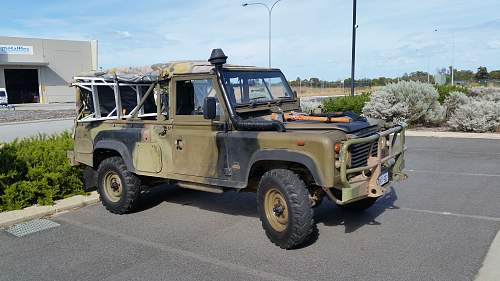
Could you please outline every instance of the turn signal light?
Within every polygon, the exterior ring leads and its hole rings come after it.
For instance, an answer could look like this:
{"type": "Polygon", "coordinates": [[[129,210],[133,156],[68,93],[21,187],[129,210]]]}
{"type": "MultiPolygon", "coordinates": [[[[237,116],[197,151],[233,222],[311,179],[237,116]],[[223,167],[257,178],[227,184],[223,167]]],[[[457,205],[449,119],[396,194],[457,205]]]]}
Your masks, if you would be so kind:
{"type": "Polygon", "coordinates": [[[336,153],[340,153],[341,148],[341,144],[340,143],[336,143],[334,149],[336,153]]]}

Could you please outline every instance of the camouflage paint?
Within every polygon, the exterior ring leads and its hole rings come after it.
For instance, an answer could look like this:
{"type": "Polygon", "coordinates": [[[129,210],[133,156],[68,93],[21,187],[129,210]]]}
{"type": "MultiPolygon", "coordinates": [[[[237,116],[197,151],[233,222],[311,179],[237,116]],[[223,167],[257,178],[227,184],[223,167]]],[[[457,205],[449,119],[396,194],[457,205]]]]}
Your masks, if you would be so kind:
{"type": "MultiPolygon", "coordinates": [[[[263,131],[237,131],[232,129],[225,104],[212,66],[204,62],[182,62],[153,66],[169,84],[168,88],[169,110],[169,119],[145,120],[136,119],[83,122],[76,122],[74,133],[75,137],[75,149],[69,156],[73,163],[86,165],[97,169],[100,160],[113,154],[118,154],[124,159],[128,169],[137,174],[161,179],[239,189],[255,186],[251,173],[259,174],[259,169],[282,168],[294,169],[303,176],[308,185],[322,187],[330,198],[340,204],[354,201],[370,196],[377,197],[382,195],[384,191],[376,182],[382,166],[389,169],[393,180],[401,180],[405,177],[401,170],[404,165],[404,129],[400,134],[402,138],[401,146],[397,149],[392,149],[394,163],[381,159],[382,150],[386,149],[384,138],[376,136],[368,140],[379,141],[378,157],[368,159],[371,168],[360,169],[354,173],[348,173],[349,159],[348,146],[357,141],[356,136],[348,134],[334,124],[290,122],[286,124],[287,132],[263,131]],[[223,113],[220,120],[204,120],[203,116],[195,115],[180,116],[175,114],[175,81],[186,79],[208,79],[213,80],[223,113]],[[344,143],[340,155],[336,155],[334,148],[336,143],[344,143]],[[361,171],[371,170],[371,176],[365,176],[361,171]],[[331,187],[341,192],[340,199],[337,192],[330,192],[331,187]],[[376,188],[375,194],[369,192],[376,188]]],[[[285,104],[280,109],[284,111],[296,109],[297,104],[285,104]]],[[[269,105],[269,115],[265,117],[271,119],[271,113],[280,110],[274,105],[269,105]]],[[[245,70],[262,70],[257,68],[227,66],[227,68],[245,70]]],[[[156,98],[157,105],[161,105],[161,98],[159,94],[156,98]]],[[[161,106],[157,106],[159,114],[161,106]]],[[[241,109],[249,111],[253,109],[241,109]]]]}

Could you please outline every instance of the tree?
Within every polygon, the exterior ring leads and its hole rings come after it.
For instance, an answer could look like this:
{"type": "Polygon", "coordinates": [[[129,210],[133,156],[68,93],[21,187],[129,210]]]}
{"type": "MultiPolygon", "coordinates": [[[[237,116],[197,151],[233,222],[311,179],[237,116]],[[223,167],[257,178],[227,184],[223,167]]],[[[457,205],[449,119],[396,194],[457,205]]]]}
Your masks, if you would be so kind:
{"type": "Polygon", "coordinates": [[[489,71],[489,75],[490,79],[496,79],[500,80],[500,70],[495,70],[490,72],[489,71]]]}
{"type": "Polygon", "coordinates": [[[290,86],[295,87],[300,85],[301,81],[300,77],[298,77],[294,80],[289,82],[290,86]]]}
{"type": "Polygon", "coordinates": [[[310,78],[310,82],[312,87],[320,87],[321,84],[320,79],[316,78],[310,78]]]}
{"type": "Polygon", "coordinates": [[[375,86],[384,86],[390,82],[390,79],[389,79],[385,77],[379,77],[372,80],[372,85],[375,86]]]}
{"type": "Polygon", "coordinates": [[[409,80],[413,81],[424,82],[424,83],[428,81],[428,73],[423,71],[418,71],[414,72],[411,72],[411,73],[407,75],[407,79],[402,79],[405,80],[409,80]]]}
{"type": "Polygon", "coordinates": [[[469,70],[460,70],[454,69],[454,79],[457,81],[468,81],[473,80],[474,76],[474,75],[473,71],[469,70]]]}
{"type": "Polygon", "coordinates": [[[489,74],[486,67],[480,66],[478,69],[477,73],[475,75],[476,80],[485,80],[489,79],[489,74]]]}

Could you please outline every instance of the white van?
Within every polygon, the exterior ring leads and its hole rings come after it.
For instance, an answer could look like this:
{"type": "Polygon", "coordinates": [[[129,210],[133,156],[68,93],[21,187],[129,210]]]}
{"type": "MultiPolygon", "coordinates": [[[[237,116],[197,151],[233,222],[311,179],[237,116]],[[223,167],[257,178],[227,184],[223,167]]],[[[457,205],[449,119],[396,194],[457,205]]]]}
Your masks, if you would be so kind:
{"type": "Polygon", "coordinates": [[[0,105],[7,105],[8,103],[8,97],[7,92],[5,88],[0,88],[0,105]]]}

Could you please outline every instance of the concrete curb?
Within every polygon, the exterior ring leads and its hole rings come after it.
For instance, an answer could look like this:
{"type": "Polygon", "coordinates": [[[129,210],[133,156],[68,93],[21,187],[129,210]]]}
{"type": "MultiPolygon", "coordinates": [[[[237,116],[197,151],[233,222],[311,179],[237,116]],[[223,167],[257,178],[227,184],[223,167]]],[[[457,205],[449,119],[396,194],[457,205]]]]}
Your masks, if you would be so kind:
{"type": "Polygon", "coordinates": [[[94,191],[90,195],[86,196],[80,195],[73,196],[65,199],[57,200],[54,205],[50,206],[33,206],[25,208],[21,210],[17,210],[0,213],[0,228],[4,228],[16,224],[29,220],[43,217],[55,214],[56,213],[64,211],[78,208],[93,204],[99,202],[99,197],[98,193],[94,191]]]}
{"type": "Polygon", "coordinates": [[[62,118],[48,119],[44,119],[36,120],[26,121],[10,122],[0,123],[0,126],[12,125],[16,125],[34,123],[39,123],[50,122],[59,121],[74,120],[74,117],[69,117],[67,118],[62,118]]]}
{"type": "Polygon", "coordinates": [[[453,138],[476,139],[491,139],[500,140],[500,134],[494,133],[476,133],[454,132],[442,132],[424,131],[406,130],[406,136],[415,137],[425,137],[448,138],[453,138]]]}
{"type": "Polygon", "coordinates": [[[482,266],[479,271],[476,277],[475,281],[486,281],[497,280],[500,276],[500,231],[499,231],[493,241],[487,254],[482,266]]]}

